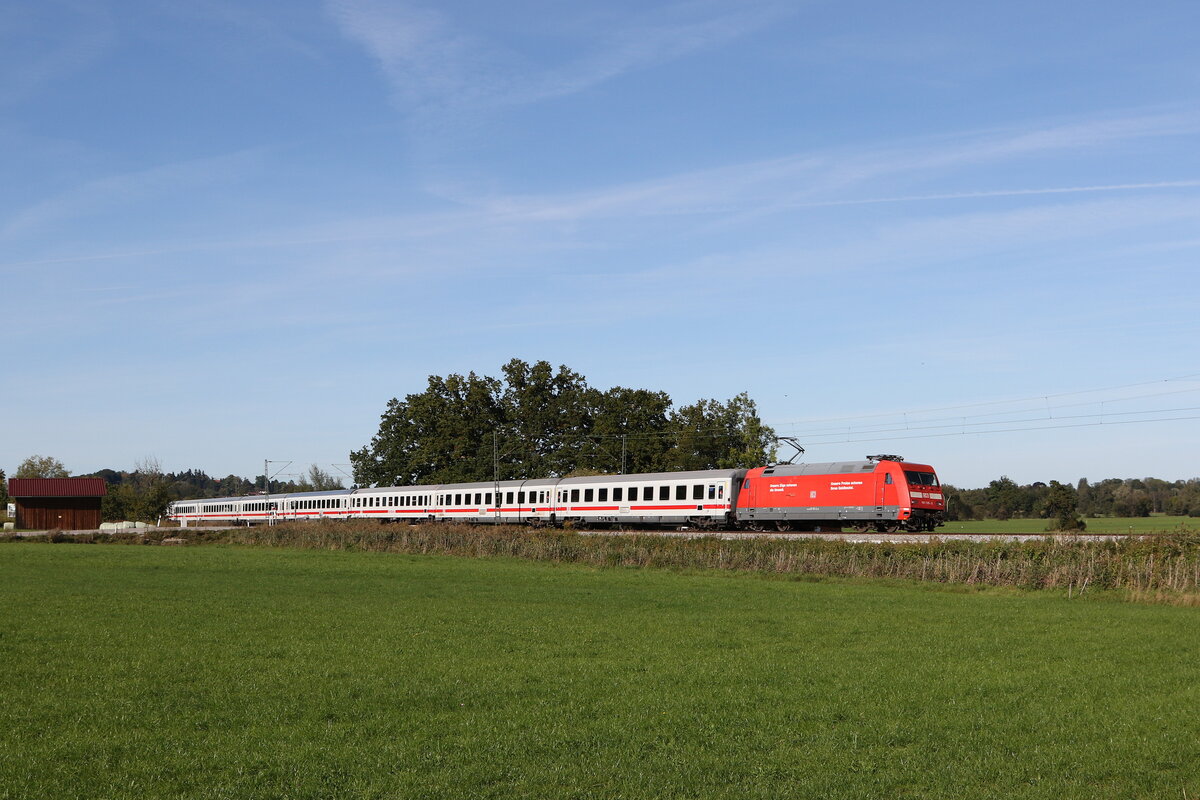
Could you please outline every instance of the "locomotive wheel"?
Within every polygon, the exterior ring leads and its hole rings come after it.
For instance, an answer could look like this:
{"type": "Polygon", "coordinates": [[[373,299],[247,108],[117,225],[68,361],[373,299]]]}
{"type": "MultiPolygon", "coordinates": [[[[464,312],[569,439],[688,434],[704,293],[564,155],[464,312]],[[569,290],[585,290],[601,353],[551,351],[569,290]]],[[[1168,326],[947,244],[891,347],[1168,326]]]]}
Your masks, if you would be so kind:
{"type": "Polygon", "coordinates": [[[779,532],[784,532],[792,530],[792,526],[791,523],[785,520],[777,520],[775,523],[775,529],[779,532]]]}

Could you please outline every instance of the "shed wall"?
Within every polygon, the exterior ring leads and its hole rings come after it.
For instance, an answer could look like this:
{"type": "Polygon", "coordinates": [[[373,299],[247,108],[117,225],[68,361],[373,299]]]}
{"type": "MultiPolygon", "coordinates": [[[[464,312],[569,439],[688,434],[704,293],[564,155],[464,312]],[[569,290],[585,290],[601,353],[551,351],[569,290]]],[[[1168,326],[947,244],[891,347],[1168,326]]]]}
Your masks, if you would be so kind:
{"type": "Polygon", "coordinates": [[[101,522],[101,497],[29,497],[15,499],[17,511],[16,527],[37,530],[45,529],[82,530],[98,529],[101,522]]]}

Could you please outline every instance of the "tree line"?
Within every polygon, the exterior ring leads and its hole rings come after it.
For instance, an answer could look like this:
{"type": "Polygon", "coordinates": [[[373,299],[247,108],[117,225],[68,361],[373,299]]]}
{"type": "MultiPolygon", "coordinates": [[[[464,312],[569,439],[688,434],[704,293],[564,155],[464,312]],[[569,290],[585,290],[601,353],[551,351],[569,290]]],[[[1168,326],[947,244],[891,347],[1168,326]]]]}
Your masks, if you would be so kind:
{"type": "Polygon", "coordinates": [[[1106,479],[1093,483],[1083,478],[1075,486],[1054,481],[1020,485],[1006,476],[1002,476],[980,489],[961,489],[947,484],[943,486],[946,497],[948,517],[954,520],[980,519],[1039,518],[1059,517],[1064,505],[1070,505],[1074,514],[1080,517],[1145,517],[1155,514],[1200,517],[1200,478],[1171,481],[1154,478],[1130,479],[1106,479]]]}

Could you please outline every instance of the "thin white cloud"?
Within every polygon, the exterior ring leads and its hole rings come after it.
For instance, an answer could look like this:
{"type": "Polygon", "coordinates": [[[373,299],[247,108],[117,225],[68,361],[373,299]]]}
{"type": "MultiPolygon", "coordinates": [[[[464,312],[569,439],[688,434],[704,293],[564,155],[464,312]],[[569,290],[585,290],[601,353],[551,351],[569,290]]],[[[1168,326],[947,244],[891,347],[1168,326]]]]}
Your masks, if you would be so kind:
{"type": "MultiPolygon", "coordinates": [[[[963,205],[994,198],[1051,198],[1058,195],[1191,194],[1200,186],[1200,177],[1173,180],[1058,186],[1015,186],[962,191],[881,194],[877,188],[903,186],[906,180],[918,178],[923,188],[940,175],[962,186],[967,167],[1014,163],[1069,152],[1103,153],[1107,145],[1190,132],[1198,124],[1195,115],[1152,114],[994,132],[978,132],[880,147],[832,149],[694,171],[575,192],[529,195],[478,192],[474,187],[436,188],[440,198],[454,204],[441,211],[398,215],[388,213],[307,225],[301,230],[276,229],[254,237],[137,245],[102,253],[57,253],[0,265],[1,269],[34,264],[69,264],[76,261],[134,259],[146,256],[210,250],[353,248],[370,264],[383,252],[456,253],[471,262],[470,248],[539,252],[569,249],[579,254],[593,248],[613,249],[640,238],[647,225],[661,227],[670,216],[677,234],[735,230],[772,215],[794,215],[811,208],[958,201],[963,205]]],[[[238,154],[99,180],[32,206],[6,222],[0,234],[9,236],[134,197],[146,197],[189,181],[212,180],[215,164],[235,174],[245,156],[238,154]]]]}
{"type": "Polygon", "coordinates": [[[380,0],[326,0],[326,8],[346,37],[361,45],[377,61],[398,99],[406,108],[439,107],[496,107],[528,103],[573,94],[622,75],[723,44],[762,27],[789,11],[782,4],[759,2],[713,8],[705,4],[680,4],[653,15],[625,18],[606,29],[562,40],[562,30],[557,45],[578,55],[559,64],[539,64],[533,55],[518,51],[503,42],[473,34],[444,13],[410,3],[385,3],[380,0]]]}
{"type": "Polygon", "coordinates": [[[1009,130],[976,132],[874,147],[829,149],[690,172],[575,193],[548,195],[485,195],[473,188],[455,189],[439,188],[445,198],[480,209],[500,221],[554,222],[690,214],[740,216],[727,218],[740,223],[751,217],[806,207],[872,204],[1050,194],[1109,192],[1197,187],[1200,179],[1066,186],[1041,186],[967,191],[861,196],[878,180],[919,176],[924,182],[937,175],[960,173],[968,167],[1008,163],[1063,154],[1100,153],[1105,145],[1200,133],[1200,114],[1185,112],[1144,114],[1009,130]]]}
{"type": "Polygon", "coordinates": [[[30,233],[36,233],[62,221],[110,209],[166,193],[235,179],[257,160],[260,150],[253,149],[207,158],[194,159],[96,179],[37,202],[0,221],[0,241],[9,240],[30,233]]]}
{"type": "Polygon", "coordinates": [[[106,9],[101,4],[73,2],[47,2],[43,4],[28,4],[6,7],[0,14],[0,105],[13,104],[44,92],[57,81],[81,71],[110,50],[116,39],[114,27],[106,9]],[[55,34],[52,38],[41,35],[42,28],[48,24],[55,34]],[[54,17],[49,23],[40,17],[54,17]]]}

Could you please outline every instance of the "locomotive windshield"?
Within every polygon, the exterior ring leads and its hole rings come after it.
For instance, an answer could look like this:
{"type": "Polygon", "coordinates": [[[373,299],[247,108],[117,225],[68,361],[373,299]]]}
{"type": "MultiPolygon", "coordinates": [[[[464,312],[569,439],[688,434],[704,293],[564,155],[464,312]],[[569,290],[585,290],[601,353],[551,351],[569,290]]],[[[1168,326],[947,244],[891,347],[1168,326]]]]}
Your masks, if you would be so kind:
{"type": "Polygon", "coordinates": [[[905,470],[906,479],[910,485],[939,486],[938,481],[935,474],[931,472],[924,472],[912,470],[905,470]]]}

